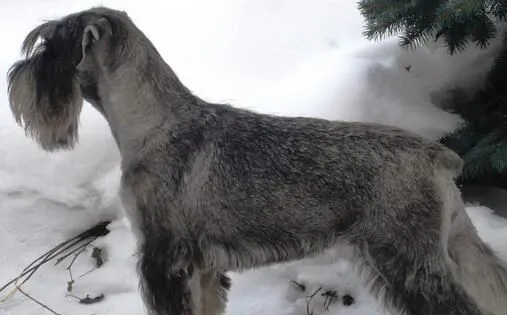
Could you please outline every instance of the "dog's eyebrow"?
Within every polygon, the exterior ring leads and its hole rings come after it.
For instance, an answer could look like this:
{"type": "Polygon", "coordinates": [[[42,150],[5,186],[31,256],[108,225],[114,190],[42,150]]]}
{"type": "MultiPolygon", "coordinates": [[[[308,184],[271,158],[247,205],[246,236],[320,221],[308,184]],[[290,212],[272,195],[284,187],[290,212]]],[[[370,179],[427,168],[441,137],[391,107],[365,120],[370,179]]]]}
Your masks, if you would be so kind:
{"type": "Polygon", "coordinates": [[[58,22],[59,21],[54,21],[50,20],[45,22],[29,32],[22,44],[21,52],[27,57],[31,55],[34,50],[34,48],[38,41],[42,39],[43,40],[48,39],[55,28],[58,22]]]}

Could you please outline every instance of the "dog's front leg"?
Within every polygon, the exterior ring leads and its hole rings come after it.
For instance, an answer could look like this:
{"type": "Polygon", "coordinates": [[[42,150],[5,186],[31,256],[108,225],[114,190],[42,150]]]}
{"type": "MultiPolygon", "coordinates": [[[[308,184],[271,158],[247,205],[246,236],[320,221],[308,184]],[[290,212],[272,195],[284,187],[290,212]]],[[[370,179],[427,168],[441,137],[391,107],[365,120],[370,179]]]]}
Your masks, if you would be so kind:
{"type": "Polygon", "coordinates": [[[201,287],[199,270],[190,261],[185,265],[179,256],[180,251],[169,243],[164,244],[164,242],[151,239],[147,239],[141,247],[141,256],[138,263],[141,291],[149,315],[201,315],[201,287]]]}

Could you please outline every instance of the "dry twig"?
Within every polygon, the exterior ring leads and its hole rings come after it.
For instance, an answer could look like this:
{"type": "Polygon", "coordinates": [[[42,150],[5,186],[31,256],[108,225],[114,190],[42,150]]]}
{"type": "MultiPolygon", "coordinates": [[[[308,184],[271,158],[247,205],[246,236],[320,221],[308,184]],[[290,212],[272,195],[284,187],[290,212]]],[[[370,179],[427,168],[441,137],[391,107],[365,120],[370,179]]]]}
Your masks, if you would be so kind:
{"type": "Polygon", "coordinates": [[[101,294],[95,297],[91,297],[88,295],[84,298],[80,298],[76,296],[70,294],[65,296],[70,297],[71,297],[78,300],[80,304],[94,304],[100,302],[105,298],[104,294],[101,294]]]}
{"type": "Polygon", "coordinates": [[[109,231],[106,226],[111,222],[105,221],[100,223],[76,236],[57,245],[40,256],[33,261],[16,277],[0,287],[0,293],[13,284],[15,287],[7,296],[5,299],[0,300],[0,302],[3,302],[9,298],[16,290],[20,292],[29,299],[55,314],[60,315],[42,303],[38,301],[23,291],[21,287],[34,275],[37,270],[48,262],[56,258],[57,258],[56,265],[62,261],[67,257],[73,254],[75,255],[74,259],[72,260],[67,269],[72,280],[68,284],[68,289],[72,290],[72,285],[74,281],[72,277],[71,269],[72,265],[82,251],[90,244],[99,237],[107,235],[109,231]],[[17,282],[22,279],[21,283],[17,282]]]}
{"type": "Polygon", "coordinates": [[[310,303],[313,298],[320,292],[322,288],[320,286],[312,295],[308,296],[307,305],[306,307],[307,311],[307,315],[314,315],[313,311],[314,310],[310,311],[310,303]]]}
{"type": "Polygon", "coordinates": [[[51,312],[52,314],[57,315],[63,315],[59,313],[58,313],[46,305],[42,303],[36,299],[31,296],[23,290],[22,291],[21,287],[16,284],[16,289],[26,297],[32,301],[36,303],[45,309],[51,312]]]}
{"type": "Polygon", "coordinates": [[[325,310],[327,311],[329,310],[329,306],[333,303],[338,299],[338,296],[337,291],[333,290],[326,290],[320,295],[324,297],[325,297],[324,304],[325,310]]]}
{"type": "Polygon", "coordinates": [[[98,268],[92,268],[92,269],[79,276],[78,279],[82,278],[83,277],[97,269],[98,268]]]}
{"type": "Polygon", "coordinates": [[[306,290],[306,286],[303,284],[299,283],[294,280],[291,280],[291,282],[297,286],[301,291],[305,291],[306,290]]]}
{"type": "Polygon", "coordinates": [[[96,267],[99,268],[103,265],[104,261],[102,255],[102,249],[97,247],[94,247],[92,252],[91,257],[95,259],[96,263],[96,267]]]}

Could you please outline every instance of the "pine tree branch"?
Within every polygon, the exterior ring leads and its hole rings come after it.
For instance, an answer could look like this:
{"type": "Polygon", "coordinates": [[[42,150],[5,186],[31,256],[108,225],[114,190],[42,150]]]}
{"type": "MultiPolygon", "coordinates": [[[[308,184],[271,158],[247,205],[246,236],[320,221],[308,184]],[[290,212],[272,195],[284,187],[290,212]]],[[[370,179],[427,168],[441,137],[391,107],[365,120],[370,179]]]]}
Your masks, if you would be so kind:
{"type": "Polygon", "coordinates": [[[463,51],[467,46],[469,42],[474,42],[479,48],[485,48],[489,46],[490,40],[496,36],[495,23],[507,20],[507,0],[419,0],[415,1],[383,0],[360,0],[357,5],[366,22],[366,27],[363,34],[367,39],[378,40],[396,34],[400,37],[400,47],[416,47],[428,41],[432,37],[436,39],[442,38],[450,54],[454,54],[463,51]]]}

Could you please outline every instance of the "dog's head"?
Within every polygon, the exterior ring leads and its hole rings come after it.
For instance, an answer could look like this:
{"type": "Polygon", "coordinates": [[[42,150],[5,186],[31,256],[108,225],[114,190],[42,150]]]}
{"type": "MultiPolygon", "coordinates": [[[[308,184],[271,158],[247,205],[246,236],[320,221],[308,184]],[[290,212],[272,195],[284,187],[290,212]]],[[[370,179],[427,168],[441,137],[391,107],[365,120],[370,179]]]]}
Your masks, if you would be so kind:
{"type": "Polygon", "coordinates": [[[123,12],[101,7],[69,15],[59,20],[49,21],[29,32],[21,48],[26,57],[14,64],[9,71],[8,78],[9,102],[16,121],[25,128],[26,133],[37,141],[44,150],[51,151],[73,148],[78,139],[78,121],[84,98],[100,111],[102,109],[98,86],[98,67],[106,66],[110,68],[117,67],[122,58],[126,46],[128,26],[133,25],[128,16],[123,12]]]}

